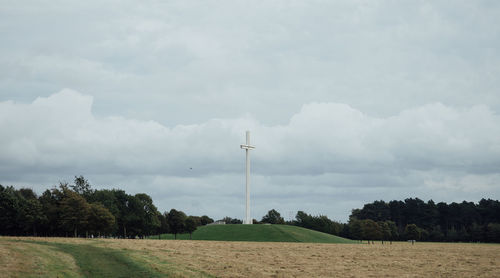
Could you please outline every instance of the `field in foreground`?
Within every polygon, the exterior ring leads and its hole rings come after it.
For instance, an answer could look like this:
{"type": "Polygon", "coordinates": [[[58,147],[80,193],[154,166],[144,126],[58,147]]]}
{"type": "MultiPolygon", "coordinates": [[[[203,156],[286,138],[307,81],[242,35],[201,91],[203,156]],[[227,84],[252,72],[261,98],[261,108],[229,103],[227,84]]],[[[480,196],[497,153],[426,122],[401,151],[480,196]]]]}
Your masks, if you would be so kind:
{"type": "Polygon", "coordinates": [[[26,238],[0,237],[0,277],[193,277],[383,277],[500,277],[500,244],[480,244],[418,243],[413,245],[407,243],[379,244],[372,245],[362,244],[331,244],[297,243],[196,241],[183,240],[179,241],[48,238],[26,238]]]}
{"type": "MultiPolygon", "coordinates": [[[[297,242],[320,243],[354,243],[354,241],[340,237],[300,227],[287,225],[242,225],[209,225],[199,227],[192,235],[192,240],[206,240],[229,241],[244,241],[267,242],[297,242]]],[[[171,234],[162,234],[161,239],[172,239],[175,237],[171,234]]],[[[177,239],[189,239],[189,234],[181,234],[177,235],[177,239]]],[[[153,236],[152,239],[157,238],[153,236]]]]}

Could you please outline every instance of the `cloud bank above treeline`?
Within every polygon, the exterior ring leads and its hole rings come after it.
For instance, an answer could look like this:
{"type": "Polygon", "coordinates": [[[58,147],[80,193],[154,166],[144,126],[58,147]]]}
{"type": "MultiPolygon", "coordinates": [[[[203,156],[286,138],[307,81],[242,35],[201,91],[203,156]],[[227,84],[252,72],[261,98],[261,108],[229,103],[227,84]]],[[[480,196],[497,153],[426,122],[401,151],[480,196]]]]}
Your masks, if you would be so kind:
{"type": "Polygon", "coordinates": [[[159,205],[187,210],[181,204],[196,210],[222,200],[223,205],[208,212],[219,218],[226,207],[239,207],[243,190],[244,156],[238,145],[244,142],[245,130],[252,130],[252,143],[258,147],[252,154],[253,189],[255,210],[262,214],[272,207],[285,211],[305,210],[324,214],[329,213],[340,219],[345,219],[348,210],[364,200],[387,199],[399,194],[451,201],[472,197],[476,199],[498,196],[500,176],[500,117],[485,105],[457,108],[438,103],[432,103],[406,110],[388,117],[373,117],[342,103],[307,103],[283,125],[265,125],[249,115],[233,119],[211,119],[198,124],[165,126],[157,122],[110,116],[96,116],[93,112],[93,97],[70,89],[64,89],[48,97],[39,97],[30,103],[8,101],[0,102],[0,129],[4,131],[0,139],[0,169],[3,185],[20,184],[35,186],[55,184],[62,175],[72,176],[81,174],[103,186],[123,185],[150,194],[159,201],[159,205]],[[313,203],[320,205],[312,209],[313,203]]]}

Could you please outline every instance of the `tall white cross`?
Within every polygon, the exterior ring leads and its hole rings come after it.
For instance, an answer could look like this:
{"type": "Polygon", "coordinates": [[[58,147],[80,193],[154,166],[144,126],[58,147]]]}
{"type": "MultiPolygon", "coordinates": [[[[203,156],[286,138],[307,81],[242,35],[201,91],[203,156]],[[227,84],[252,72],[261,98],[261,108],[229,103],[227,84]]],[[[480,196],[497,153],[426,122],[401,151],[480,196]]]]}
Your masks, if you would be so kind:
{"type": "Polygon", "coordinates": [[[244,221],[244,224],[252,224],[252,220],[250,214],[250,161],[249,150],[254,149],[255,149],[255,146],[250,145],[250,131],[246,131],[246,144],[244,144],[240,145],[240,148],[246,150],[246,213],[244,221]]]}

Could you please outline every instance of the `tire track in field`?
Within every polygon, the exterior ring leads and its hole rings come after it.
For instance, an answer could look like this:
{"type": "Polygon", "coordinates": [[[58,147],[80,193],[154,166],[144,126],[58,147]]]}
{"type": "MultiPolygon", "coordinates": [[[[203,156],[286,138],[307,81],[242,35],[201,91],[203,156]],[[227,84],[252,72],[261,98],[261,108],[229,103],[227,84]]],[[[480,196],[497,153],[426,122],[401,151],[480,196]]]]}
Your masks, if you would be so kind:
{"type": "Polygon", "coordinates": [[[119,277],[162,277],[169,276],[164,273],[160,273],[143,266],[132,260],[125,251],[113,249],[104,248],[86,244],[79,244],[57,243],[49,242],[23,241],[28,243],[51,246],[56,248],[60,251],[68,254],[74,257],[75,261],[81,272],[85,277],[93,277],[97,278],[104,277],[108,278],[119,277]]]}

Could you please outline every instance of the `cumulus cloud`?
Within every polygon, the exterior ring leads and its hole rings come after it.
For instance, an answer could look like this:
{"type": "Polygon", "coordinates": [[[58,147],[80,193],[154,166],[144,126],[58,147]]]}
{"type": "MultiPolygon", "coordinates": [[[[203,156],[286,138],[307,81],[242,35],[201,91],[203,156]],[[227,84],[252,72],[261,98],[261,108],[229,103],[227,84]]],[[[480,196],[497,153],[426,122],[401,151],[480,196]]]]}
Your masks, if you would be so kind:
{"type": "Polygon", "coordinates": [[[48,97],[39,97],[30,103],[0,102],[0,130],[4,131],[0,137],[0,175],[2,184],[31,184],[41,189],[61,178],[82,174],[104,187],[123,187],[134,192],[145,192],[151,194],[161,208],[177,207],[193,213],[211,213],[221,217],[227,212],[243,206],[244,156],[238,145],[244,142],[244,132],[248,129],[252,131],[252,143],[258,147],[252,153],[253,188],[255,211],[263,215],[271,206],[287,211],[302,209],[317,213],[329,214],[344,221],[353,205],[375,199],[404,198],[416,195],[431,198],[437,198],[428,191],[434,191],[445,199],[492,197],[499,195],[500,143],[500,117],[485,105],[457,108],[435,103],[412,108],[388,117],[372,117],[343,103],[310,103],[305,105],[283,125],[266,125],[251,117],[228,119],[212,119],[198,124],[166,126],[154,121],[146,121],[120,117],[96,116],[93,111],[93,97],[67,88],[48,97]],[[443,193],[450,189],[453,193],[447,196],[443,193]]]}

